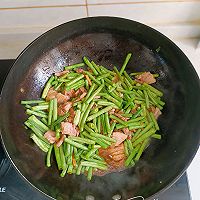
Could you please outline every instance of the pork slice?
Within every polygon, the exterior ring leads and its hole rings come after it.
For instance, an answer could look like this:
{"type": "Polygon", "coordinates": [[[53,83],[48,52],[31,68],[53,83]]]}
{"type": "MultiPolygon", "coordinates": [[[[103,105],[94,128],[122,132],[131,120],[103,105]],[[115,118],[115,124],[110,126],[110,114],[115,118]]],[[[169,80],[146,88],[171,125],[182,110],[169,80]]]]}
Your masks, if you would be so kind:
{"type": "Polygon", "coordinates": [[[112,138],[116,139],[115,147],[116,146],[117,146],[121,144],[127,137],[127,135],[121,132],[116,132],[118,131],[114,132],[113,133],[112,138]]]}
{"type": "Polygon", "coordinates": [[[75,90],[73,89],[69,90],[71,91],[67,91],[65,90],[63,94],[67,97],[65,98],[69,98],[68,99],[76,97],[75,92],[75,90]]]}
{"type": "Polygon", "coordinates": [[[52,88],[50,88],[48,92],[46,97],[46,101],[50,101],[52,99],[56,98],[56,97],[58,93],[58,92],[52,88]]]}
{"type": "Polygon", "coordinates": [[[69,111],[73,104],[72,102],[67,102],[58,106],[58,115],[61,116],[62,116],[69,111]]]}
{"type": "Polygon", "coordinates": [[[92,83],[88,75],[85,75],[85,77],[87,80],[89,85],[90,85],[91,87],[92,83]]]}
{"type": "Polygon", "coordinates": [[[75,97],[77,97],[82,94],[82,93],[80,89],[80,87],[75,93],[75,97]]]}
{"type": "Polygon", "coordinates": [[[115,75],[113,80],[112,81],[113,83],[117,83],[120,79],[118,75],[115,75]]]}
{"type": "Polygon", "coordinates": [[[61,146],[64,141],[64,140],[66,136],[65,135],[61,135],[61,136],[57,142],[56,140],[56,146],[59,147],[61,146]]]}
{"type": "Polygon", "coordinates": [[[84,88],[86,87],[82,87],[80,88],[79,88],[82,93],[86,92],[88,91],[84,88]]]}
{"type": "Polygon", "coordinates": [[[65,113],[62,107],[62,103],[57,109],[58,116],[62,116],[66,114],[65,113]]]}
{"type": "Polygon", "coordinates": [[[84,69],[80,68],[79,68],[75,70],[76,72],[82,74],[84,71],[84,69]]]}
{"type": "Polygon", "coordinates": [[[99,155],[104,158],[108,165],[112,166],[110,167],[117,169],[115,168],[120,168],[124,166],[124,162],[126,158],[124,150],[124,145],[123,143],[118,146],[115,146],[113,145],[105,149],[101,148],[99,150],[99,155]],[[117,151],[117,155],[116,153],[117,151]]]}
{"type": "Polygon", "coordinates": [[[85,92],[81,94],[80,97],[79,97],[74,101],[76,102],[82,100],[87,94],[87,92],[85,92]]]}
{"type": "Polygon", "coordinates": [[[68,96],[61,94],[63,93],[59,93],[56,95],[57,101],[57,103],[60,104],[66,103],[70,98],[68,96]]]}
{"type": "Polygon", "coordinates": [[[129,118],[127,117],[122,116],[120,113],[115,113],[113,114],[119,118],[124,121],[128,121],[129,118]]]}
{"type": "Polygon", "coordinates": [[[49,130],[44,134],[44,138],[46,138],[49,142],[50,143],[52,144],[56,142],[56,133],[54,131],[50,130],[49,130]]]}
{"type": "Polygon", "coordinates": [[[69,111],[70,114],[68,118],[68,122],[73,123],[74,119],[74,118],[76,114],[73,108],[70,108],[69,111]]]}
{"type": "Polygon", "coordinates": [[[108,111],[109,114],[114,114],[115,113],[115,109],[114,108],[108,111]]]}
{"type": "Polygon", "coordinates": [[[156,82],[156,80],[153,75],[154,74],[152,74],[149,72],[145,72],[141,74],[136,76],[136,81],[140,83],[144,83],[151,84],[156,82]]]}
{"type": "Polygon", "coordinates": [[[74,136],[78,136],[79,135],[79,131],[77,129],[75,125],[69,122],[61,122],[61,128],[62,134],[67,135],[74,136]]]}
{"type": "Polygon", "coordinates": [[[115,161],[119,161],[125,158],[123,157],[125,156],[124,153],[120,153],[122,154],[114,155],[113,155],[112,159],[115,161]]]}
{"type": "Polygon", "coordinates": [[[69,70],[63,70],[65,71],[55,72],[55,75],[59,77],[59,76],[66,75],[64,74],[69,73],[69,70]]]}
{"type": "Polygon", "coordinates": [[[123,128],[124,135],[125,133],[127,136],[132,135],[132,131],[131,131],[127,128],[123,128]]]}
{"type": "Polygon", "coordinates": [[[151,110],[149,111],[153,113],[156,120],[158,119],[158,118],[162,113],[158,107],[155,107],[151,106],[149,110],[151,110]]]}

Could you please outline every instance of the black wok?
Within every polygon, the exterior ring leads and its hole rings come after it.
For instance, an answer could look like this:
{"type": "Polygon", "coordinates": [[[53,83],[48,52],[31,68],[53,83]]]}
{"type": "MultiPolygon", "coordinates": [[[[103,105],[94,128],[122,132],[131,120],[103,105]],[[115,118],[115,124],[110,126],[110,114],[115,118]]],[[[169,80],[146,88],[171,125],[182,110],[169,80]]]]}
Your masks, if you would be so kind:
{"type": "Polygon", "coordinates": [[[33,42],[20,54],[9,73],[6,80],[1,94],[0,117],[2,139],[8,155],[19,172],[34,186],[42,192],[54,198],[63,199],[70,199],[78,200],[85,199],[86,195],[93,195],[96,200],[101,199],[110,200],[114,194],[119,194],[125,199],[140,195],[148,199],[157,193],[162,191],[172,184],[185,171],[195,154],[199,145],[200,133],[200,84],[199,79],[192,65],[185,55],[176,45],[163,35],[151,28],[139,23],[125,19],[110,17],[95,17],[76,20],[59,26],[45,33],[33,42]],[[45,156],[29,138],[28,131],[24,129],[23,123],[27,116],[25,115],[23,107],[18,103],[23,99],[35,99],[39,97],[45,82],[52,73],[63,69],[63,66],[74,63],[80,62],[82,57],[85,55],[97,62],[109,68],[111,67],[111,63],[119,67],[121,66],[125,56],[128,52],[132,52],[133,56],[127,68],[127,72],[140,71],[149,71],[160,74],[156,87],[163,91],[166,104],[163,114],[159,119],[163,139],[159,141],[152,140],[152,144],[145,152],[141,159],[135,167],[118,173],[112,173],[102,177],[96,177],[89,183],[84,176],[67,175],[65,178],[60,178],[54,162],[52,169],[47,169],[44,164],[45,156]],[[154,50],[161,48],[158,53],[154,50]]]}

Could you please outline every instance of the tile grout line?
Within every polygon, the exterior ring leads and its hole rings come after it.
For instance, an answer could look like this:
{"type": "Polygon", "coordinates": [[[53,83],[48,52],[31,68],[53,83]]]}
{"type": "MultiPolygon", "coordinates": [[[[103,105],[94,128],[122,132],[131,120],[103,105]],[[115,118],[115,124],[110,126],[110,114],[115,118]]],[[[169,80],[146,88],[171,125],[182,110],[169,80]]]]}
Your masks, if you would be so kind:
{"type": "Polygon", "coordinates": [[[193,2],[200,3],[200,1],[198,0],[172,0],[158,1],[152,0],[147,2],[142,1],[130,2],[123,2],[105,3],[88,3],[87,0],[85,0],[85,4],[67,5],[59,5],[41,6],[28,6],[14,7],[10,7],[0,8],[0,12],[2,10],[11,10],[28,9],[34,9],[51,8],[55,8],[72,7],[79,7],[86,6],[87,17],[89,14],[88,5],[94,6],[111,5],[126,5],[143,4],[160,3],[188,3],[193,2]]]}
{"type": "Polygon", "coordinates": [[[89,3],[88,5],[96,6],[107,5],[128,5],[126,4],[130,5],[139,4],[144,4],[163,3],[163,4],[166,3],[189,3],[193,2],[200,3],[200,1],[198,0],[170,0],[160,1],[153,0],[149,1],[143,1],[127,2],[129,1],[125,2],[112,2],[96,3],[89,3]]]}
{"type": "Polygon", "coordinates": [[[87,0],[85,0],[86,8],[86,12],[88,18],[89,16],[88,4],[87,0]]]}
{"type": "Polygon", "coordinates": [[[148,1],[144,1],[128,2],[122,2],[104,3],[88,3],[87,0],[85,0],[85,4],[81,4],[67,5],[58,5],[40,6],[25,6],[13,7],[9,7],[1,8],[0,6],[0,11],[3,10],[17,10],[24,9],[45,8],[55,8],[72,7],[77,7],[86,6],[87,16],[89,16],[89,12],[88,7],[89,5],[93,6],[114,5],[126,5],[143,4],[160,3],[188,3],[193,2],[200,3],[200,1],[198,0],[172,0],[158,1],[154,0],[148,1]]]}
{"type": "Polygon", "coordinates": [[[10,7],[0,8],[0,12],[2,10],[12,10],[27,9],[36,9],[51,8],[57,8],[70,7],[68,8],[73,7],[82,7],[86,5],[84,4],[78,4],[74,5],[56,5],[42,6],[28,6],[14,7],[10,7]]]}

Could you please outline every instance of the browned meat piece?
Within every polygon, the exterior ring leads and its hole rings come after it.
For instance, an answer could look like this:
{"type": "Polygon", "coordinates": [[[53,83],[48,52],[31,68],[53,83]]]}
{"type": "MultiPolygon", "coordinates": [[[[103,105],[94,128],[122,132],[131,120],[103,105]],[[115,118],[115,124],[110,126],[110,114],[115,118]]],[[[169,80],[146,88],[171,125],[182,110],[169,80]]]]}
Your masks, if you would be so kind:
{"type": "Polygon", "coordinates": [[[68,99],[76,97],[75,92],[75,90],[73,89],[69,90],[71,91],[67,91],[65,90],[63,94],[67,97],[65,98],[69,98],[68,99]]]}
{"type": "Polygon", "coordinates": [[[127,137],[127,135],[123,133],[118,131],[119,132],[113,132],[112,137],[112,138],[116,139],[116,141],[115,146],[119,146],[127,137]]]}
{"type": "Polygon", "coordinates": [[[66,102],[66,103],[59,105],[58,110],[58,114],[59,116],[63,116],[65,113],[69,111],[73,104],[72,102],[66,102]]]}
{"type": "Polygon", "coordinates": [[[50,142],[48,143],[54,144],[52,143],[56,142],[56,133],[54,131],[50,130],[49,130],[44,134],[44,138],[45,138],[50,142]]]}
{"type": "Polygon", "coordinates": [[[115,146],[113,145],[109,147],[106,149],[104,149],[100,148],[99,151],[99,155],[103,158],[104,158],[107,163],[108,164],[110,169],[113,170],[117,170],[124,167],[124,162],[126,158],[125,154],[124,153],[124,145],[122,142],[119,146],[115,146]]]}
{"type": "Polygon", "coordinates": [[[113,80],[112,81],[113,83],[117,83],[120,79],[118,75],[115,75],[113,80]]]}
{"type": "Polygon", "coordinates": [[[115,113],[115,109],[114,108],[108,111],[109,114],[114,114],[115,113]]]}
{"type": "Polygon", "coordinates": [[[66,103],[70,98],[68,96],[61,94],[63,93],[59,93],[56,95],[57,101],[57,103],[60,104],[66,103]]]}
{"type": "Polygon", "coordinates": [[[159,119],[158,118],[162,113],[158,107],[155,107],[151,106],[149,110],[150,110],[151,113],[152,111],[153,115],[154,113],[155,119],[159,119]]]}
{"type": "Polygon", "coordinates": [[[50,88],[47,94],[46,100],[48,101],[52,99],[56,98],[56,97],[58,93],[57,91],[56,91],[52,88],[50,88]]]}
{"type": "Polygon", "coordinates": [[[134,131],[131,131],[127,128],[123,128],[124,135],[125,133],[128,137],[128,135],[132,135],[132,132],[134,131]]]}
{"type": "Polygon", "coordinates": [[[70,96],[66,94],[67,95],[60,93],[59,93],[52,88],[51,87],[47,94],[46,100],[48,101],[52,99],[57,98],[58,105],[59,104],[66,103],[71,97],[70,96]]]}
{"type": "Polygon", "coordinates": [[[136,81],[140,83],[144,83],[151,84],[156,82],[156,80],[153,75],[149,72],[145,72],[141,74],[136,76],[136,81]]]}
{"type": "Polygon", "coordinates": [[[75,115],[76,114],[73,108],[70,108],[69,111],[70,114],[68,118],[68,122],[73,123],[75,115]]]}
{"type": "Polygon", "coordinates": [[[75,70],[77,73],[81,73],[81,74],[85,71],[81,68],[79,68],[75,70]]]}
{"type": "Polygon", "coordinates": [[[64,140],[66,136],[65,135],[61,135],[61,136],[57,142],[56,140],[56,146],[59,147],[61,146],[64,141],[64,140]]]}
{"type": "Polygon", "coordinates": [[[85,75],[85,77],[87,80],[90,86],[92,85],[92,83],[88,75],[85,75]]]}
{"type": "Polygon", "coordinates": [[[57,72],[54,74],[59,77],[60,76],[64,75],[70,71],[67,70],[63,70],[65,71],[57,72]]]}
{"type": "Polygon", "coordinates": [[[128,121],[129,118],[128,117],[124,117],[119,113],[115,113],[113,114],[124,121],[128,121]]]}
{"type": "Polygon", "coordinates": [[[67,135],[74,136],[78,136],[79,135],[79,131],[77,129],[75,125],[69,122],[61,122],[61,128],[62,134],[67,135]]]}
{"type": "Polygon", "coordinates": [[[80,97],[79,97],[74,101],[76,102],[82,100],[87,94],[87,92],[85,92],[81,94],[80,97]]]}

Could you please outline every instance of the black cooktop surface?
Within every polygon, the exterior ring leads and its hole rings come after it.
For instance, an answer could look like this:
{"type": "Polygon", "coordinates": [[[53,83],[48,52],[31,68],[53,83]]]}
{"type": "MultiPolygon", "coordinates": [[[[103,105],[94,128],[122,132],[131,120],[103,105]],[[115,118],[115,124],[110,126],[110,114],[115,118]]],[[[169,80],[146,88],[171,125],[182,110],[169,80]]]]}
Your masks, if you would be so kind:
{"type": "MultiPolygon", "coordinates": [[[[0,200],[27,200],[25,199],[34,200],[49,200],[51,199],[47,197],[38,191],[34,188],[19,175],[19,174],[14,168],[9,160],[6,156],[3,149],[1,142],[0,145],[0,200]]],[[[191,200],[190,194],[189,191],[188,182],[186,172],[177,182],[164,192],[158,196],[151,200],[191,200]]],[[[15,60],[0,60],[0,89],[2,88],[3,84],[4,81],[14,61],[15,60]]],[[[138,198],[135,200],[139,200],[143,198],[138,198]]]]}

